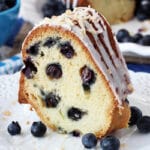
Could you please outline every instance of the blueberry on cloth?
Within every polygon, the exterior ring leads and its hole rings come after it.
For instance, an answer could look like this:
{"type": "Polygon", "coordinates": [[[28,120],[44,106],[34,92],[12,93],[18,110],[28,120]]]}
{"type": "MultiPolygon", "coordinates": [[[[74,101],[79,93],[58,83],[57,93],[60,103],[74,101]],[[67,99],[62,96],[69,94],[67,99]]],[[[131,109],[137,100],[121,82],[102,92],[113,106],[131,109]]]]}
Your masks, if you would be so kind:
{"type": "Polygon", "coordinates": [[[21,133],[21,128],[18,122],[13,121],[9,124],[7,129],[9,134],[12,135],[17,135],[21,133]]]}
{"type": "Polygon", "coordinates": [[[120,146],[120,142],[119,139],[114,136],[107,136],[103,138],[102,138],[100,142],[100,147],[101,145],[102,150],[119,150],[120,146]]]}
{"type": "Polygon", "coordinates": [[[146,46],[150,46],[150,35],[145,35],[139,42],[139,44],[146,46]]]}
{"type": "Polygon", "coordinates": [[[95,135],[92,133],[89,133],[85,134],[82,138],[82,143],[86,149],[87,148],[90,149],[96,147],[97,143],[97,139],[95,135]]]}
{"type": "Polygon", "coordinates": [[[45,125],[40,121],[38,122],[33,122],[33,123],[31,127],[31,131],[32,135],[36,137],[41,137],[45,135],[43,134],[45,134],[47,129],[45,125]]]}
{"type": "Polygon", "coordinates": [[[123,42],[124,38],[126,38],[130,36],[128,31],[125,29],[121,29],[117,32],[116,37],[119,42],[123,42]]]}
{"type": "Polygon", "coordinates": [[[129,121],[129,125],[132,126],[136,124],[138,120],[142,118],[142,113],[140,109],[135,106],[131,106],[130,108],[131,112],[131,116],[129,121]]]}
{"type": "Polygon", "coordinates": [[[137,127],[140,133],[150,133],[150,116],[143,116],[142,118],[138,120],[137,125],[137,127]]]}

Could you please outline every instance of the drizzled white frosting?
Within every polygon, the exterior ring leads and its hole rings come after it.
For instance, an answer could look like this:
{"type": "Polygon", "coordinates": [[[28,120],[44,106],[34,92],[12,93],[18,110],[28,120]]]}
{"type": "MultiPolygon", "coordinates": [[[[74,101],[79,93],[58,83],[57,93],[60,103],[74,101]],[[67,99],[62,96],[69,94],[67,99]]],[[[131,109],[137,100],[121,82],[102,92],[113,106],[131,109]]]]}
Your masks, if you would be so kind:
{"type": "Polygon", "coordinates": [[[103,73],[116,98],[117,101],[118,99],[119,104],[128,96],[126,95],[132,91],[132,89],[129,77],[125,63],[121,53],[111,31],[110,27],[109,26],[102,16],[99,15],[94,9],[90,8],[82,7],[77,7],[79,8],[75,8],[73,12],[69,11],[68,11],[60,16],[56,17],[54,17],[51,19],[46,19],[38,26],[43,26],[48,25],[58,27],[58,26],[63,28],[66,30],[68,30],[77,36],[83,43],[87,48],[93,59],[99,68],[103,73]]]}

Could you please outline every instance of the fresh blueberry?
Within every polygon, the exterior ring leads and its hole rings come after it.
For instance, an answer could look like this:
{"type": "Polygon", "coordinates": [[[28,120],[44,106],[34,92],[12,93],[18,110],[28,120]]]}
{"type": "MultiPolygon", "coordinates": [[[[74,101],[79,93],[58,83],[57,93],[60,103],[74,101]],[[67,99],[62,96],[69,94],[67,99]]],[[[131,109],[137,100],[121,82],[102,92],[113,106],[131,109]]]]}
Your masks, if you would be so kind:
{"type": "Polygon", "coordinates": [[[146,46],[150,46],[150,35],[145,35],[139,42],[139,44],[146,46]]]}
{"type": "Polygon", "coordinates": [[[22,72],[28,79],[32,79],[35,73],[36,74],[37,73],[37,69],[32,60],[29,56],[24,62],[25,63],[25,67],[22,71],[22,72]]]}
{"type": "Polygon", "coordinates": [[[125,29],[121,29],[117,32],[116,37],[119,42],[123,42],[123,39],[130,36],[128,31],[125,29]]]}
{"type": "Polygon", "coordinates": [[[97,143],[97,139],[95,135],[92,133],[89,133],[85,134],[82,138],[82,143],[86,149],[87,148],[90,149],[96,147],[97,143]]]}
{"type": "Polygon", "coordinates": [[[138,120],[142,118],[142,113],[140,109],[135,106],[131,106],[130,108],[131,112],[131,116],[129,122],[130,127],[131,126],[135,125],[138,121],[138,120]]]}
{"type": "Polygon", "coordinates": [[[58,79],[62,76],[62,72],[61,65],[57,63],[52,63],[54,64],[49,64],[46,69],[46,73],[50,78],[54,79],[58,79]]]}
{"type": "Polygon", "coordinates": [[[45,135],[43,134],[45,134],[47,129],[45,125],[40,121],[38,122],[33,122],[33,123],[31,127],[31,131],[32,135],[36,137],[41,137],[45,135]]]}
{"type": "Polygon", "coordinates": [[[134,42],[134,38],[131,36],[126,36],[128,37],[124,37],[122,40],[123,43],[130,42],[134,42]]]}
{"type": "Polygon", "coordinates": [[[13,122],[10,124],[9,124],[7,129],[9,134],[12,135],[17,135],[21,133],[21,128],[18,122],[11,121],[13,122]]]}
{"type": "Polygon", "coordinates": [[[102,138],[100,142],[100,147],[101,145],[102,150],[119,150],[120,146],[120,142],[119,139],[114,136],[107,136],[103,138],[102,138]]]}
{"type": "Polygon", "coordinates": [[[76,121],[80,120],[85,113],[86,112],[82,112],[79,108],[71,107],[68,111],[67,113],[69,118],[75,121],[76,121]]]}
{"type": "Polygon", "coordinates": [[[137,127],[140,133],[150,133],[150,116],[143,116],[142,118],[138,120],[137,125],[137,127]]]}
{"type": "Polygon", "coordinates": [[[141,10],[137,10],[136,16],[139,21],[143,21],[150,18],[146,13],[141,10]]]}
{"type": "Polygon", "coordinates": [[[39,51],[39,47],[41,42],[38,42],[36,43],[31,46],[29,46],[31,47],[27,49],[26,52],[29,54],[36,56],[37,55],[39,51]]]}
{"type": "Polygon", "coordinates": [[[52,17],[53,15],[56,16],[62,14],[64,11],[65,13],[66,7],[62,2],[63,1],[55,0],[50,0],[48,1],[47,2],[47,3],[43,5],[42,10],[44,18],[45,17],[52,17]]]}
{"type": "Polygon", "coordinates": [[[141,8],[145,13],[150,14],[150,0],[142,0],[140,4],[141,8]]]}
{"type": "Polygon", "coordinates": [[[75,52],[72,46],[69,42],[65,42],[67,43],[60,44],[60,50],[61,54],[65,56],[65,57],[69,59],[73,57],[75,53],[75,52]]]}
{"type": "Polygon", "coordinates": [[[57,95],[51,92],[46,96],[45,100],[46,106],[47,107],[49,108],[50,107],[54,108],[57,107],[58,103],[59,103],[61,98],[57,95]]]}
{"type": "Polygon", "coordinates": [[[138,43],[143,37],[144,36],[140,33],[138,33],[133,36],[133,41],[134,43],[138,43]]]}

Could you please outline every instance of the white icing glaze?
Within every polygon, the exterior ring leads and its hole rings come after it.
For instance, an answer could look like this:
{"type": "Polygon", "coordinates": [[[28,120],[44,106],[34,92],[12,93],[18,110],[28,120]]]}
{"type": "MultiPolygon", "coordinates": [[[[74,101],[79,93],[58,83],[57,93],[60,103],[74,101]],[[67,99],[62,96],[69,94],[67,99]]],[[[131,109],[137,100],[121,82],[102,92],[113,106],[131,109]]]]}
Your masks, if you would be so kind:
{"type": "MultiPolygon", "coordinates": [[[[69,10],[65,13],[60,16],[56,17],[54,17],[51,19],[46,19],[37,26],[43,26],[47,25],[54,26],[59,26],[74,33],[83,43],[86,46],[90,53],[93,59],[99,68],[103,73],[115,96],[119,103],[120,104],[126,98],[128,93],[130,93],[132,89],[131,86],[129,77],[125,63],[121,53],[119,50],[118,45],[116,41],[113,37],[111,30],[106,21],[93,9],[92,8],[78,7],[79,8],[75,8],[73,12],[69,11],[69,10]],[[87,34],[87,31],[92,36],[92,40],[87,34]],[[100,40],[99,36],[100,34],[101,38],[100,40]],[[115,42],[113,44],[113,46],[111,42],[115,42]],[[97,44],[97,47],[93,46],[97,44]],[[75,26],[75,22],[77,23],[75,26]],[[93,44],[93,40],[95,41],[93,44]]],[[[33,30],[37,28],[36,26],[33,30]]]]}

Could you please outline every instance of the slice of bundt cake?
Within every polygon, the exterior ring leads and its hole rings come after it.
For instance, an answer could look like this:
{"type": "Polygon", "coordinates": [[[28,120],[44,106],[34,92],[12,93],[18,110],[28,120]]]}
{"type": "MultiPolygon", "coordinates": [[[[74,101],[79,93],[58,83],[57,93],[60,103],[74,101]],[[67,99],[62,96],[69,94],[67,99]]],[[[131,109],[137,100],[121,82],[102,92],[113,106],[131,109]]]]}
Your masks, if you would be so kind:
{"type": "Polygon", "coordinates": [[[94,9],[81,7],[82,8],[76,8],[73,12],[69,11],[60,16],[50,19],[46,19],[38,26],[33,29],[26,38],[23,44],[22,51],[23,59],[25,66],[21,73],[19,96],[19,102],[31,104],[45,124],[55,130],[67,133],[77,130],[83,133],[91,132],[96,134],[99,137],[103,136],[107,133],[117,129],[127,127],[130,115],[130,110],[126,101],[127,94],[128,94],[132,91],[132,87],[130,81],[127,69],[123,58],[118,48],[118,46],[110,28],[104,17],[97,13],[94,9]]]}

